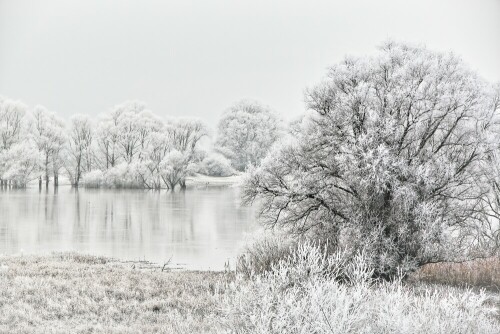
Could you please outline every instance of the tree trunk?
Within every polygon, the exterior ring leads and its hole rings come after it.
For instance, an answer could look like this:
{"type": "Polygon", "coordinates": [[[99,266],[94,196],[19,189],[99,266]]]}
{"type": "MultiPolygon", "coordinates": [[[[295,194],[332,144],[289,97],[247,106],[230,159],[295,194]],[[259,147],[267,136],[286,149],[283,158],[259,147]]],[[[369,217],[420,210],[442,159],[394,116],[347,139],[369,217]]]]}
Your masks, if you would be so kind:
{"type": "Polygon", "coordinates": [[[49,171],[48,167],[49,163],[49,156],[47,153],[46,157],[45,166],[45,178],[46,188],[48,188],[50,179],[49,175],[49,171]]]}

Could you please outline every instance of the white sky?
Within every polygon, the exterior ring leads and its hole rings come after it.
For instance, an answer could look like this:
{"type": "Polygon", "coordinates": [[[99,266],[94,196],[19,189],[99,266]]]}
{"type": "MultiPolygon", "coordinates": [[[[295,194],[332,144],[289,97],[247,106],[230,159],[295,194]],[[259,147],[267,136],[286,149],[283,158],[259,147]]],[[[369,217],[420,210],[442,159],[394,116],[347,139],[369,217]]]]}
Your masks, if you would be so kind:
{"type": "Polygon", "coordinates": [[[121,0],[0,0],[0,95],[22,100],[29,105],[41,104],[65,117],[78,113],[96,115],[125,100],[136,99],[145,101],[150,109],[163,116],[199,116],[213,126],[222,112],[235,101],[244,98],[256,99],[270,106],[287,118],[300,114],[303,110],[303,90],[323,78],[328,66],[337,62],[347,54],[361,55],[373,52],[376,46],[388,38],[422,44],[437,50],[453,50],[489,81],[500,81],[500,0],[378,0],[374,1],[224,0],[131,1],[121,0]]]}

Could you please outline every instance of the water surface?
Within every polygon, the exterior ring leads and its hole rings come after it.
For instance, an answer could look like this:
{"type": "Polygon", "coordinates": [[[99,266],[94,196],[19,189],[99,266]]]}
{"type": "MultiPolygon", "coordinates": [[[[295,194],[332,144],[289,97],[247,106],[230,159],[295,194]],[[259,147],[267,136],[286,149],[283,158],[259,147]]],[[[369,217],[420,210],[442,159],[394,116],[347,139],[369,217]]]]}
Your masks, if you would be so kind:
{"type": "Polygon", "coordinates": [[[125,260],[145,259],[161,264],[171,258],[172,264],[192,269],[223,269],[227,260],[233,268],[237,253],[249,235],[257,229],[254,208],[240,205],[239,188],[223,188],[189,189],[183,192],[127,190],[80,189],[62,186],[58,190],[18,189],[0,191],[0,254],[48,254],[54,251],[74,251],[91,254],[109,256],[125,260]]]}

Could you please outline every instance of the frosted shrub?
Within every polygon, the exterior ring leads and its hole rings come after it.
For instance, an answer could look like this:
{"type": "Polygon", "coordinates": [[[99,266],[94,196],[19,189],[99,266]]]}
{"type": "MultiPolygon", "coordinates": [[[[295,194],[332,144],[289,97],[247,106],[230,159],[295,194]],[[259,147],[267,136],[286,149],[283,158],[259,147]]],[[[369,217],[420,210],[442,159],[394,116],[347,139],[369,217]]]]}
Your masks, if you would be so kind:
{"type": "Polygon", "coordinates": [[[83,175],[83,180],[86,188],[98,188],[102,186],[103,178],[104,176],[102,171],[98,170],[94,170],[83,175]]]}
{"type": "Polygon", "coordinates": [[[199,172],[206,175],[211,176],[223,177],[230,176],[235,174],[235,170],[233,169],[229,160],[223,156],[219,154],[214,153],[209,155],[202,161],[199,172]]]}
{"type": "Polygon", "coordinates": [[[291,238],[283,234],[274,233],[272,234],[262,234],[256,235],[250,245],[246,247],[238,258],[236,269],[238,273],[248,277],[258,274],[262,274],[270,270],[281,261],[289,256],[297,248],[297,242],[291,238]]]}
{"type": "Polygon", "coordinates": [[[299,245],[291,255],[272,267],[272,270],[260,275],[252,275],[249,280],[240,275],[231,287],[231,292],[223,297],[224,310],[228,316],[225,326],[238,333],[396,333],[498,333],[500,323],[494,319],[496,311],[486,305],[488,299],[484,293],[475,294],[470,291],[447,289],[438,290],[427,287],[420,290],[403,285],[401,281],[381,282],[371,279],[373,272],[363,254],[359,254],[349,261],[343,252],[328,257],[324,248],[308,241],[299,245]],[[341,277],[349,277],[349,282],[345,282],[341,277]]]}
{"type": "Polygon", "coordinates": [[[123,162],[114,167],[111,168],[106,171],[103,176],[103,183],[106,187],[115,188],[141,188],[142,184],[139,182],[137,173],[134,165],[123,162]]]}

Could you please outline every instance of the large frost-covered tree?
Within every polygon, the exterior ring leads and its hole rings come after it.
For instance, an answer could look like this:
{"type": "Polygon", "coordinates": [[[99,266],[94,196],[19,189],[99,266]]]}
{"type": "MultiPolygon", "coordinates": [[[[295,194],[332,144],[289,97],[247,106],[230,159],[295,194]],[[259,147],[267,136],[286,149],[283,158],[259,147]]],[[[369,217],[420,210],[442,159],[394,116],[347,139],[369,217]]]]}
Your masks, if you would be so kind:
{"type": "Polygon", "coordinates": [[[268,108],[255,101],[244,100],[235,104],[224,113],[218,124],[217,129],[216,149],[230,159],[234,167],[238,170],[243,171],[249,166],[257,166],[265,156],[272,145],[279,137],[281,133],[281,122],[277,116],[268,108]]]}
{"type": "Polygon", "coordinates": [[[423,48],[396,43],[386,43],[380,49],[377,56],[362,58],[348,58],[331,68],[326,79],[307,93],[307,106],[310,112],[294,130],[294,140],[273,150],[258,169],[253,170],[245,182],[244,198],[249,202],[261,197],[262,220],[269,226],[282,227],[294,234],[319,236],[338,246],[365,250],[372,260],[378,275],[385,277],[426,264],[466,255],[455,247],[462,244],[466,232],[487,214],[499,218],[498,213],[485,207],[484,199],[491,189],[487,170],[498,144],[495,139],[499,107],[492,88],[471,71],[455,55],[436,53],[423,48]]]}

